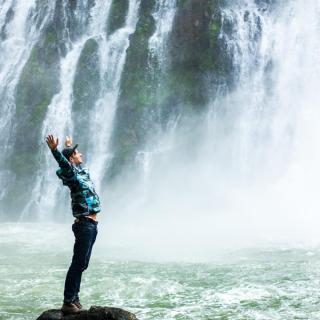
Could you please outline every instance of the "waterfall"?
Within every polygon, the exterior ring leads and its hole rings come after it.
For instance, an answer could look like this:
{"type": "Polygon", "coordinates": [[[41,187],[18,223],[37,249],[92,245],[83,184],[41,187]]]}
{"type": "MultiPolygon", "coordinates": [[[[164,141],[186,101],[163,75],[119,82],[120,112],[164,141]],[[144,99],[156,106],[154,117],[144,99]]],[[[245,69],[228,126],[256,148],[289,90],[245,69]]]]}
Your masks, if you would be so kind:
{"type": "MultiPolygon", "coordinates": [[[[53,133],[60,138],[59,149],[64,148],[64,142],[61,137],[72,134],[72,127],[71,112],[73,88],[73,83],[77,65],[81,52],[87,40],[98,33],[102,33],[105,21],[108,15],[108,10],[102,10],[101,3],[97,2],[91,11],[98,12],[98,16],[93,16],[90,22],[89,31],[84,34],[73,44],[69,37],[69,31],[62,33],[68,36],[64,40],[68,50],[65,56],[61,58],[60,65],[60,78],[61,90],[53,98],[48,108],[42,128],[42,135],[43,139],[48,133],[53,133]],[[91,30],[96,33],[90,33],[91,30]],[[99,6],[98,10],[94,9],[99,6]],[[97,24],[100,28],[96,28],[97,24]]],[[[57,199],[57,194],[59,187],[56,182],[56,178],[52,174],[52,156],[48,150],[46,145],[42,143],[41,148],[42,159],[41,160],[42,165],[38,173],[37,179],[33,190],[31,199],[24,209],[21,215],[21,219],[24,220],[28,218],[28,215],[37,213],[40,220],[47,220],[48,216],[44,216],[42,212],[53,212],[57,199]]],[[[89,13],[84,10],[75,11],[76,16],[79,21],[83,21],[83,15],[89,13]]],[[[108,9],[110,6],[104,6],[108,9]]]]}
{"type": "MultiPolygon", "coordinates": [[[[224,61],[230,71],[231,82],[215,82],[208,111],[205,115],[190,115],[191,121],[175,127],[174,137],[166,133],[149,151],[152,155],[140,152],[138,160],[146,164],[149,177],[143,184],[148,186],[148,198],[134,208],[128,209],[128,219],[144,221],[146,230],[157,224],[160,238],[164,233],[173,241],[188,241],[187,235],[191,235],[192,239],[212,243],[212,239],[243,238],[257,238],[288,237],[302,233],[301,225],[308,226],[309,230],[315,230],[314,221],[318,221],[317,214],[319,207],[317,199],[320,171],[318,167],[320,152],[318,140],[319,96],[317,88],[320,82],[319,57],[320,41],[318,35],[320,28],[320,3],[316,0],[306,3],[299,0],[289,0],[286,4],[260,1],[241,0],[227,2],[221,9],[221,26],[218,36],[219,45],[224,51],[224,61]],[[190,131],[195,133],[197,149],[192,144],[190,131]],[[158,145],[170,145],[160,154],[158,145]]],[[[135,195],[126,202],[135,203],[135,195]]]]}
{"type": "MultiPolygon", "coordinates": [[[[130,3],[125,25],[108,37],[105,32],[105,28],[110,11],[111,2],[97,1],[91,10],[89,24],[84,33],[76,42],[69,42],[69,39],[65,39],[69,49],[65,56],[60,61],[61,70],[60,75],[61,91],[53,97],[45,118],[42,129],[42,136],[45,137],[48,133],[53,132],[59,137],[72,134],[73,130],[82,130],[82,128],[75,128],[72,120],[73,86],[76,70],[82,50],[89,39],[95,39],[99,47],[101,92],[96,94],[100,96],[90,113],[83,115],[91,125],[86,135],[89,142],[88,154],[94,152],[92,159],[86,159],[92,169],[92,175],[99,191],[102,177],[108,161],[108,140],[112,127],[112,121],[116,106],[119,87],[119,81],[124,63],[126,50],[129,44],[129,35],[134,31],[140,1],[132,0],[130,3]]],[[[49,218],[43,212],[52,212],[57,205],[58,199],[64,196],[52,172],[52,155],[47,151],[47,146],[43,144],[41,152],[43,164],[37,178],[30,201],[24,209],[21,216],[22,221],[27,219],[29,214],[36,211],[38,215],[38,220],[45,220],[49,218]]],[[[84,9],[75,12],[78,20],[83,20],[84,9]]],[[[63,141],[60,141],[60,149],[63,149],[63,141]]]]}
{"type": "Polygon", "coordinates": [[[176,0],[161,0],[157,2],[157,4],[153,16],[155,20],[156,26],[154,34],[150,37],[149,42],[149,52],[151,56],[150,59],[155,59],[155,64],[157,65],[160,72],[164,66],[167,55],[167,47],[168,37],[172,29],[173,21],[175,16],[176,10],[176,0]]]}
{"type": "MultiPolygon", "coordinates": [[[[247,219],[254,212],[302,211],[306,201],[312,204],[308,211],[317,211],[316,192],[318,188],[320,152],[317,143],[319,64],[319,1],[288,0],[285,4],[274,1],[238,0],[214,4],[209,1],[196,1],[156,0],[152,2],[133,0],[120,4],[114,0],[102,1],[57,2],[1,0],[0,13],[0,96],[2,100],[0,124],[2,144],[5,152],[0,155],[0,180],[4,185],[19,178],[9,164],[13,154],[13,146],[10,139],[21,135],[20,123],[16,119],[17,87],[24,68],[28,63],[34,49],[46,35],[54,30],[58,37],[46,47],[54,46],[58,57],[56,70],[59,87],[52,95],[45,108],[44,117],[31,110],[35,119],[39,118],[41,136],[38,153],[34,158],[36,170],[31,173],[27,192],[31,194],[20,216],[22,220],[46,219],[42,212],[48,212],[50,218],[56,210],[64,215],[65,206],[58,203],[68,203],[66,190],[62,189],[54,174],[55,163],[44,141],[44,136],[51,131],[62,139],[66,135],[72,135],[92,173],[92,177],[100,194],[104,192],[106,175],[112,160],[127,156],[133,167],[143,173],[133,181],[115,182],[120,193],[115,197],[121,199],[123,192],[129,211],[132,205],[142,217],[150,211],[163,213],[163,218],[184,213],[193,216],[193,211],[204,212],[204,216],[221,216],[241,211],[247,219]],[[120,151],[115,149],[118,141],[112,141],[113,134],[117,129],[120,142],[120,151]],[[178,52],[180,45],[184,45],[191,52],[178,52]],[[130,86],[140,91],[133,93],[124,86],[130,86]],[[171,43],[185,35],[182,42],[171,43]],[[111,19],[116,19],[115,25],[110,28],[111,19]],[[136,77],[128,77],[129,72],[136,73],[136,77]],[[201,93],[191,91],[195,89],[204,89],[201,93]],[[140,71],[134,64],[143,64],[140,71]],[[132,186],[139,186],[131,195],[132,186]],[[265,194],[271,202],[266,205],[265,194]],[[208,33],[205,38],[199,30],[208,33]]],[[[116,174],[126,173],[127,167],[123,165],[116,174]]],[[[0,199],[5,197],[6,189],[1,188],[0,199]]]]}
{"type": "MultiPolygon", "coordinates": [[[[168,54],[168,44],[173,25],[174,20],[177,9],[177,0],[161,0],[157,2],[152,15],[155,22],[155,30],[153,34],[149,39],[148,44],[148,54],[149,52],[148,61],[152,81],[155,83],[154,88],[154,96],[161,94],[160,90],[164,83],[168,61],[167,62],[168,54]]],[[[146,146],[147,150],[141,150],[137,153],[136,160],[137,165],[141,168],[142,174],[142,192],[141,199],[145,198],[148,190],[149,184],[148,182],[152,164],[153,158],[163,151],[161,151],[167,147],[162,146],[160,142],[158,146],[152,145],[152,147],[146,146]]],[[[175,128],[176,121],[174,121],[171,127],[175,128]]],[[[168,126],[166,134],[171,133],[168,126]]],[[[143,203],[143,199],[139,202],[143,203]]],[[[159,102],[157,98],[157,103],[159,102]]]]}
{"type": "Polygon", "coordinates": [[[274,43],[272,27],[275,19],[273,13],[258,5],[253,1],[235,1],[221,11],[221,30],[219,36],[220,41],[225,44],[226,52],[226,58],[231,65],[234,89],[222,90],[223,94],[213,97],[208,116],[208,128],[209,132],[207,138],[208,143],[205,147],[217,154],[221,152],[220,156],[224,159],[221,163],[223,168],[229,167],[235,177],[252,173],[252,165],[261,162],[265,155],[259,152],[267,152],[268,147],[265,142],[269,134],[273,116],[269,88],[272,84],[273,49],[274,43]],[[226,139],[229,147],[226,155],[225,141],[226,139]]]}
{"type": "MultiPolygon", "coordinates": [[[[320,82],[316,75],[317,58],[315,54],[319,49],[319,42],[316,36],[319,26],[317,15],[319,11],[319,1],[313,1],[301,10],[302,1],[289,1],[286,6],[279,5],[269,10],[253,1],[237,1],[224,10],[222,16],[222,28],[220,36],[227,45],[227,54],[231,57],[236,85],[235,90],[223,98],[218,97],[217,101],[213,101],[209,124],[211,132],[210,138],[216,141],[221,133],[221,123],[229,126],[228,142],[232,148],[232,155],[228,157],[232,162],[231,166],[238,172],[242,170],[261,177],[262,172],[266,172],[267,176],[276,178],[287,170],[289,164],[293,159],[293,155],[296,151],[296,140],[301,129],[298,125],[306,111],[311,108],[314,112],[315,86],[320,82]],[[217,107],[218,103],[222,106],[223,112],[217,107]],[[309,23],[305,22],[309,13],[309,23]],[[232,31],[229,30],[228,25],[232,25],[232,31]],[[310,79],[308,83],[301,79],[310,79]]],[[[221,145],[220,151],[225,147],[221,145]]]]}
{"type": "MultiPolygon", "coordinates": [[[[0,130],[1,132],[0,141],[3,151],[0,156],[0,181],[7,181],[11,175],[6,169],[5,161],[10,161],[8,155],[10,154],[12,145],[11,139],[15,133],[14,129],[16,125],[13,118],[15,111],[14,91],[20,76],[22,69],[28,58],[32,48],[50,17],[52,10],[52,3],[49,4],[41,10],[37,6],[35,1],[29,1],[25,4],[14,0],[10,1],[2,0],[0,7],[0,28],[1,32],[0,39],[0,78],[1,84],[0,89],[1,107],[0,130]]],[[[4,188],[1,188],[0,195],[0,200],[5,192],[4,188]]]]}
{"type": "Polygon", "coordinates": [[[107,38],[102,38],[102,42],[100,45],[100,54],[103,58],[101,60],[101,72],[104,83],[98,99],[90,115],[89,121],[92,124],[88,133],[89,145],[88,159],[89,163],[92,168],[92,176],[97,186],[97,190],[100,191],[103,178],[107,169],[111,154],[109,146],[109,142],[111,134],[113,121],[116,109],[120,83],[120,79],[125,61],[126,51],[129,46],[129,37],[134,32],[138,18],[138,12],[140,4],[140,0],[130,1],[125,23],[123,27],[116,31],[107,38]]]}
{"type": "MultiPolygon", "coordinates": [[[[316,104],[319,99],[316,88],[320,82],[318,69],[319,59],[315,53],[319,52],[320,44],[318,37],[320,18],[319,20],[320,1],[311,1],[307,3],[300,1],[290,1],[285,5],[277,5],[272,11],[264,10],[252,1],[243,1],[231,7],[233,17],[240,13],[239,6],[246,9],[238,21],[246,21],[245,28],[239,27],[234,34],[238,50],[234,59],[239,75],[237,89],[223,104],[232,119],[233,125],[227,140],[231,147],[229,154],[231,172],[230,176],[242,178],[242,190],[237,193],[243,197],[242,204],[239,210],[250,212],[249,216],[257,212],[261,212],[254,219],[260,219],[260,224],[272,225],[274,219],[278,219],[278,225],[284,228],[290,227],[299,229],[299,225],[296,221],[311,221],[319,207],[315,200],[315,191],[318,187],[318,169],[313,165],[319,158],[319,149],[315,140],[318,131],[312,120],[319,116],[319,109],[316,104]],[[258,46],[252,46],[252,37],[256,38],[258,46]],[[260,33],[258,37],[254,37],[255,32],[260,33]],[[252,26],[257,26],[254,33],[252,26]]],[[[228,156],[223,152],[223,160],[228,156]]],[[[220,145],[220,151],[224,145],[220,145]]]]}
{"type": "Polygon", "coordinates": [[[202,164],[217,182],[224,209],[217,207],[217,211],[232,212],[232,217],[237,216],[241,225],[248,223],[268,234],[274,234],[273,228],[282,228],[283,236],[291,229],[294,234],[300,233],[300,223],[309,224],[308,228],[312,229],[314,219],[319,207],[316,201],[315,191],[318,187],[319,170],[315,164],[319,158],[319,150],[316,139],[318,129],[313,120],[319,117],[317,86],[320,82],[320,78],[318,70],[320,41],[318,35],[320,23],[319,15],[320,1],[298,1],[289,1],[285,4],[274,4],[269,7],[255,1],[236,1],[229,4],[223,11],[223,19],[220,37],[227,43],[228,53],[232,59],[235,84],[235,90],[213,100],[208,121],[209,133],[203,148],[203,160],[202,164]],[[215,164],[210,169],[204,163],[215,158],[215,164]],[[234,195],[231,200],[229,194],[234,195]]]}
{"type": "MultiPolygon", "coordinates": [[[[64,146],[63,139],[61,142],[61,137],[65,137],[65,133],[72,132],[71,112],[72,86],[77,62],[81,52],[84,43],[83,42],[74,45],[64,58],[61,59],[61,64],[60,83],[63,84],[59,93],[53,97],[51,104],[48,106],[48,110],[43,124],[42,133],[42,137],[44,137],[50,133],[54,133],[56,136],[60,137],[59,147],[61,150],[64,146]]],[[[59,186],[56,182],[56,178],[52,174],[52,154],[44,143],[41,150],[42,159],[41,160],[42,164],[33,190],[31,199],[22,212],[20,219],[23,221],[28,218],[28,214],[37,212],[39,221],[48,219],[48,217],[40,214],[42,212],[52,212],[56,202],[59,186]]]]}

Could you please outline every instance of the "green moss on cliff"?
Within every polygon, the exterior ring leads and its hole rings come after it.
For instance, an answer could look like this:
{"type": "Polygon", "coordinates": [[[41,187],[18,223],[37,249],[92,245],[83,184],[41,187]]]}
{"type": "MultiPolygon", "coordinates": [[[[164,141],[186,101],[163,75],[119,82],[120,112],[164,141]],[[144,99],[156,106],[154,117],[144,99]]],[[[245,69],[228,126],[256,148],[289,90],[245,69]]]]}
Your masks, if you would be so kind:
{"type": "Polygon", "coordinates": [[[175,21],[171,38],[170,53],[171,63],[168,69],[168,80],[167,84],[168,96],[168,103],[175,105],[180,105],[182,109],[181,113],[188,113],[191,111],[200,111],[204,109],[208,101],[204,74],[213,66],[213,60],[211,48],[210,33],[212,28],[211,24],[213,4],[213,0],[203,0],[195,1],[187,0],[178,2],[178,10],[175,21]]]}
{"type": "Polygon", "coordinates": [[[81,149],[84,153],[87,149],[87,145],[86,142],[88,141],[87,136],[89,127],[93,125],[89,123],[88,118],[89,113],[91,113],[96,101],[99,97],[101,87],[100,78],[100,60],[98,43],[93,39],[89,39],[85,44],[80,56],[77,66],[73,87],[73,95],[72,116],[75,130],[74,141],[81,141],[81,149]]]}
{"type": "Polygon", "coordinates": [[[29,58],[21,74],[16,91],[16,116],[19,120],[19,129],[22,125],[23,129],[32,128],[33,130],[39,130],[45,115],[47,108],[53,96],[58,90],[59,85],[57,79],[59,70],[58,59],[58,51],[55,45],[56,38],[51,31],[42,40],[33,47],[29,58]]]}
{"type": "Polygon", "coordinates": [[[19,208],[26,203],[29,196],[27,189],[34,177],[39,164],[37,158],[39,150],[39,144],[44,142],[44,137],[41,137],[41,129],[47,109],[55,93],[59,92],[59,50],[57,44],[57,38],[53,28],[49,26],[43,37],[35,45],[32,50],[28,60],[23,69],[18,83],[16,88],[15,97],[16,108],[15,121],[17,124],[13,150],[15,151],[10,158],[9,170],[17,177],[12,185],[8,185],[8,193],[5,201],[10,204],[13,198],[15,208],[19,208]]]}
{"type": "Polygon", "coordinates": [[[100,90],[100,59],[98,49],[99,51],[98,43],[93,39],[89,39],[84,46],[82,51],[76,68],[76,72],[73,87],[74,101],[72,110],[76,112],[78,111],[84,113],[86,113],[94,103],[100,90]]]}
{"type": "Polygon", "coordinates": [[[152,13],[155,4],[155,0],[142,0],[140,8],[139,19],[134,34],[130,36],[130,45],[127,51],[127,56],[122,76],[119,100],[115,121],[115,129],[112,136],[112,148],[114,151],[114,158],[109,169],[109,176],[115,176],[135,153],[140,145],[140,148],[144,143],[148,126],[145,119],[155,101],[155,95],[154,84],[150,75],[148,67],[148,43],[150,36],[154,33],[155,27],[154,19],[152,13]]]}
{"type": "Polygon", "coordinates": [[[208,93],[208,79],[216,74],[222,75],[225,71],[222,59],[217,57],[220,53],[218,49],[218,38],[221,28],[221,19],[219,8],[223,0],[177,0],[178,8],[169,42],[168,63],[166,67],[166,73],[160,76],[151,73],[155,71],[150,69],[148,55],[148,41],[154,30],[154,24],[152,13],[154,6],[154,1],[142,1],[140,16],[136,32],[131,37],[128,53],[121,84],[121,92],[118,110],[116,115],[115,130],[112,138],[114,154],[114,159],[109,172],[112,176],[117,174],[126,163],[132,163],[137,150],[143,147],[156,121],[165,127],[167,122],[174,116],[181,114],[186,116],[196,113],[200,114],[206,110],[210,97],[208,93]]]}
{"type": "Polygon", "coordinates": [[[110,10],[109,18],[108,18],[106,30],[107,34],[111,34],[115,31],[120,28],[124,25],[129,6],[129,0],[113,0],[112,3],[110,10]]]}

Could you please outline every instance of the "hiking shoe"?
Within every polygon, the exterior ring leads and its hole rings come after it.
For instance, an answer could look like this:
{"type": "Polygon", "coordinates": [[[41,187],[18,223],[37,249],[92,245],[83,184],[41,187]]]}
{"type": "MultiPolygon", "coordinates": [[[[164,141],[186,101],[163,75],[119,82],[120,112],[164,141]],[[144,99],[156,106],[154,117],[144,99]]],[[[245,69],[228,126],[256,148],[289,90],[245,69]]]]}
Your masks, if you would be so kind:
{"type": "Polygon", "coordinates": [[[76,304],[72,302],[64,302],[62,307],[61,310],[64,314],[72,314],[77,313],[81,311],[80,308],[78,308],[76,304]]]}
{"type": "Polygon", "coordinates": [[[83,307],[81,303],[80,302],[79,298],[77,298],[73,301],[73,305],[74,304],[81,310],[83,307]]]}

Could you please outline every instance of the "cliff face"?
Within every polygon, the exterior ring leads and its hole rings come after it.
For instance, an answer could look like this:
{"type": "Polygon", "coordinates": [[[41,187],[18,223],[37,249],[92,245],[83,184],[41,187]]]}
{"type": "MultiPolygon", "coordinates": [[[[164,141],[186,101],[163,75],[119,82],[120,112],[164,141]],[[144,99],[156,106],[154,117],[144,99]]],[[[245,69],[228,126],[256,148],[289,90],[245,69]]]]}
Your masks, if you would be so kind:
{"type": "Polygon", "coordinates": [[[205,110],[209,99],[208,78],[217,75],[225,75],[225,68],[219,55],[219,44],[218,37],[221,26],[221,18],[219,12],[223,1],[201,0],[181,0],[176,2],[176,10],[171,31],[166,41],[165,49],[160,53],[165,55],[163,69],[159,68],[159,62],[153,60],[150,55],[149,40],[155,31],[154,10],[157,1],[141,1],[139,19],[135,33],[130,38],[130,46],[127,53],[126,63],[123,72],[117,111],[112,139],[113,160],[109,169],[109,178],[118,175],[124,165],[132,166],[137,151],[142,148],[151,135],[162,130],[172,118],[193,113],[200,113],[205,110]]]}
{"type": "MultiPolygon", "coordinates": [[[[35,34],[24,47],[31,46],[30,53],[24,61],[7,61],[13,66],[10,72],[15,75],[15,80],[5,84],[4,91],[11,85],[15,96],[11,107],[7,107],[8,119],[4,120],[6,129],[1,141],[6,147],[5,155],[0,157],[1,168],[0,177],[6,188],[0,195],[0,207],[2,212],[20,212],[29,200],[38,206],[40,200],[33,197],[35,183],[40,183],[42,173],[52,168],[52,163],[44,155],[47,151],[42,135],[49,130],[61,137],[72,133],[84,153],[94,150],[105,159],[96,174],[104,186],[129,168],[134,168],[137,152],[144,149],[147,143],[156,143],[159,133],[164,132],[171,121],[179,119],[178,124],[191,115],[200,115],[206,111],[209,100],[213,98],[218,87],[232,87],[232,63],[226,52],[226,45],[219,35],[222,29],[228,33],[228,24],[222,22],[221,10],[229,2],[221,0],[113,0],[107,1],[97,0],[80,2],[40,1],[24,12],[26,20],[21,22],[18,18],[21,8],[8,6],[3,18],[4,23],[1,29],[1,43],[6,44],[14,35],[10,30],[19,27],[35,34]],[[48,105],[55,117],[48,118],[48,105]],[[73,52],[69,63],[64,63],[66,57],[73,52]],[[20,65],[21,73],[13,64],[20,65]],[[109,110],[112,101],[115,109],[109,110]],[[108,132],[100,133],[107,127],[108,132]],[[98,139],[97,146],[91,147],[98,139]],[[117,83],[117,71],[120,76],[117,83]],[[54,98],[59,94],[60,100],[54,98]]],[[[44,177],[40,184],[48,186],[49,182],[44,177]]],[[[271,1],[260,1],[269,7],[271,1]]],[[[8,104],[4,93],[4,105],[8,104]]],[[[28,52],[23,47],[20,52],[28,52]]]]}
{"type": "Polygon", "coordinates": [[[130,44],[127,51],[126,60],[122,74],[120,87],[120,91],[117,110],[112,137],[112,148],[114,155],[112,163],[109,170],[108,178],[116,176],[121,170],[124,164],[132,159],[135,153],[144,142],[147,134],[148,128],[153,124],[146,121],[147,114],[155,107],[154,91],[154,84],[150,75],[148,56],[149,55],[148,46],[148,41],[155,29],[155,23],[152,14],[156,1],[152,0],[142,0],[140,5],[139,16],[135,32],[130,37],[130,44]]]}

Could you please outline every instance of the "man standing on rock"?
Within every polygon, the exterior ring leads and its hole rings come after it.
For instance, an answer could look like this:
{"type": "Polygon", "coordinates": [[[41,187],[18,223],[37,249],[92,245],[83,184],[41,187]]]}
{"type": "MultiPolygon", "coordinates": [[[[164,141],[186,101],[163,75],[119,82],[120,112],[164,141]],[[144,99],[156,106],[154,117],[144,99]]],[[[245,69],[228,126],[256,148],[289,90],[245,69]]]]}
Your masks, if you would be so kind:
{"type": "Polygon", "coordinates": [[[62,180],[63,185],[68,186],[70,190],[73,216],[76,218],[72,226],[72,229],[75,237],[75,241],[72,262],[67,273],[65,283],[63,307],[60,309],[67,314],[80,312],[82,306],[79,299],[79,295],[82,272],[87,269],[91,254],[93,245],[96,239],[97,233],[97,213],[101,211],[99,197],[95,191],[87,169],[82,167],[82,155],[77,149],[78,144],[72,147],[72,139],[66,136],[65,147],[61,153],[57,148],[59,140],[52,135],[47,135],[46,140],[47,144],[60,167],[56,172],[57,176],[62,180]]]}

